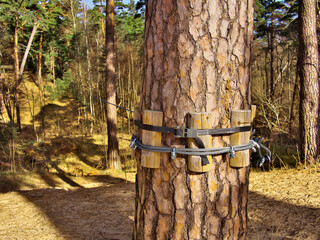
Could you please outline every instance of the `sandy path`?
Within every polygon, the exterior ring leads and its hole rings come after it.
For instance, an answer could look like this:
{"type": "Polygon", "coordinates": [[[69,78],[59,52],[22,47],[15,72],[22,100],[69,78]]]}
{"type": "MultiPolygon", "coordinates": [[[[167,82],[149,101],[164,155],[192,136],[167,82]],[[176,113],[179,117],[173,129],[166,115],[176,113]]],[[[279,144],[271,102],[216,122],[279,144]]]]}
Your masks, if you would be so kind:
{"type": "Polygon", "coordinates": [[[109,178],[109,183],[105,182],[104,186],[89,188],[53,189],[41,189],[35,190],[4,193],[0,194],[0,218],[2,223],[0,225],[0,239],[103,239],[114,240],[112,239],[126,240],[131,238],[133,228],[134,190],[134,183],[126,183],[122,180],[109,178]]]}
{"type": "MultiPolygon", "coordinates": [[[[122,240],[131,239],[133,226],[134,202],[134,183],[127,183],[123,180],[106,176],[91,178],[79,178],[78,184],[84,187],[49,188],[0,193],[0,239],[80,239],[95,239],[122,240]]],[[[303,239],[320,240],[320,172],[310,173],[298,171],[289,172],[279,171],[273,171],[268,173],[252,173],[250,183],[249,210],[249,239],[303,239]]]]}

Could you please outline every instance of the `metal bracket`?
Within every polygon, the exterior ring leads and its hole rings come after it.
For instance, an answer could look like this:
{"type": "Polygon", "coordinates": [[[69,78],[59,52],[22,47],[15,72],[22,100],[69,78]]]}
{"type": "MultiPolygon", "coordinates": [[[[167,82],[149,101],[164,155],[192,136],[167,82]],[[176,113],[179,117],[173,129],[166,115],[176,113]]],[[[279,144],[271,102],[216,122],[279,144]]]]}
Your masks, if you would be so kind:
{"type": "Polygon", "coordinates": [[[180,127],[176,127],[175,130],[176,130],[175,137],[180,138],[197,138],[198,136],[198,129],[193,129],[180,127]]]}
{"type": "Polygon", "coordinates": [[[136,137],[132,136],[131,142],[130,143],[129,148],[131,148],[135,150],[136,150],[137,147],[135,143],[137,139],[136,137]]]}
{"type": "Polygon", "coordinates": [[[175,160],[176,158],[176,147],[173,147],[171,150],[171,160],[175,160]]]}
{"type": "Polygon", "coordinates": [[[231,158],[235,158],[235,151],[234,147],[230,145],[230,152],[228,153],[228,157],[231,158]]]}

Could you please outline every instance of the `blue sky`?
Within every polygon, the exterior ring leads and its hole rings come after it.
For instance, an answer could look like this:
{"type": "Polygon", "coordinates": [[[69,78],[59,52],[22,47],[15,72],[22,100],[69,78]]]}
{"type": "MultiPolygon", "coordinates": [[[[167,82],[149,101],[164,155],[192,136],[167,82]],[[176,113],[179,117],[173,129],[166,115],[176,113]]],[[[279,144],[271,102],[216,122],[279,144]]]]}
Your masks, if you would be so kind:
{"type": "MultiPolygon", "coordinates": [[[[88,7],[88,8],[92,8],[93,6],[92,0],[85,0],[86,4],[88,7]]],[[[129,3],[129,0],[125,0],[122,2],[126,3],[129,3]]]]}

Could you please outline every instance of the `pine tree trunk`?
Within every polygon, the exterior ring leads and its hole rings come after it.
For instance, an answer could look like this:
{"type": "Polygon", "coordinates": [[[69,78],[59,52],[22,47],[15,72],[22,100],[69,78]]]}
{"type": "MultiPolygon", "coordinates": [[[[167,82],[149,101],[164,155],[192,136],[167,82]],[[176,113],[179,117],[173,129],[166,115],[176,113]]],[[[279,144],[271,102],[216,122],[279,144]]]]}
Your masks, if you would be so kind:
{"type": "MultiPolygon", "coordinates": [[[[18,91],[19,83],[19,67],[18,42],[18,28],[16,24],[14,35],[14,40],[13,38],[14,43],[14,47],[13,45],[14,51],[14,65],[15,77],[15,81],[14,96],[14,100],[13,109],[15,109],[17,118],[18,129],[20,130],[21,129],[20,116],[19,97],[18,91]]],[[[14,122],[14,111],[13,113],[13,124],[14,122]]]]}
{"type": "Polygon", "coordinates": [[[93,132],[93,119],[94,111],[92,99],[92,92],[93,88],[91,70],[91,69],[90,50],[88,34],[87,23],[87,11],[85,2],[83,2],[84,14],[84,18],[85,36],[85,40],[87,59],[87,79],[89,87],[89,98],[90,116],[90,133],[92,136],[93,132]]]}
{"type": "Polygon", "coordinates": [[[299,42],[299,51],[300,73],[299,71],[300,79],[300,107],[299,111],[300,129],[300,140],[302,159],[305,159],[313,163],[319,154],[319,90],[318,67],[318,55],[317,28],[317,15],[316,11],[317,7],[317,0],[301,0],[299,3],[299,23],[300,27],[299,42]]]}
{"type": "Polygon", "coordinates": [[[16,115],[18,130],[20,133],[22,129],[21,123],[20,102],[19,92],[18,89],[23,79],[23,75],[24,69],[29,51],[30,51],[31,45],[37,29],[38,27],[38,23],[36,23],[33,27],[32,31],[27,44],[21,63],[20,68],[19,68],[18,47],[18,30],[17,26],[15,29],[14,40],[14,48],[15,68],[15,74],[16,80],[15,97],[16,115]]]}
{"type": "MultiPolygon", "coordinates": [[[[116,90],[115,67],[115,63],[114,40],[114,0],[108,0],[107,3],[106,26],[106,79],[106,92],[107,102],[114,104],[116,104],[116,90]]],[[[115,106],[108,103],[106,107],[107,113],[107,120],[108,142],[108,150],[107,152],[108,164],[107,164],[109,168],[121,170],[121,164],[119,156],[118,130],[117,117],[117,110],[115,106]]]]}
{"type": "MultiPolygon", "coordinates": [[[[221,128],[230,127],[230,109],[249,109],[251,102],[250,77],[250,56],[253,28],[253,0],[234,1],[212,0],[148,1],[146,6],[145,41],[145,76],[142,88],[140,107],[140,117],[144,109],[163,111],[163,126],[171,127],[186,126],[186,115],[190,112],[213,112],[213,128],[221,128]]],[[[161,154],[160,169],[150,169],[142,167],[140,163],[141,152],[137,151],[136,205],[134,239],[245,239],[247,229],[247,209],[249,168],[234,169],[229,166],[229,160],[226,155],[213,157],[212,169],[206,173],[197,174],[187,171],[186,158],[179,156],[173,161],[168,154],[161,154]]],[[[188,140],[175,138],[172,134],[162,134],[162,146],[185,146],[188,140]]],[[[230,136],[213,137],[213,147],[227,146],[230,141],[230,136]]]]}
{"type": "Polygon", "coordinates": [[[270,39],[270,93],[269,98],[271,101],[274,97],[274,47],[275,49],[274,44],[275,39],[274,28],[274,21],[273,12],[272,14],[271,22],[270,39]]]}
{"type": "MultiPolygon", "coordinates": [[[[292,136],[293,132],[293,123],[295,119],[295,115],[294,111],[296,95],[298,94],[299,74],[299,62],[297,59],[296,66],[296,70],[294,86],[293,90],[291,103],[290,107],[289,122],[289,132],[292,136]]],[[[292,137],[293,139],[293,136],[292,137]]]]}

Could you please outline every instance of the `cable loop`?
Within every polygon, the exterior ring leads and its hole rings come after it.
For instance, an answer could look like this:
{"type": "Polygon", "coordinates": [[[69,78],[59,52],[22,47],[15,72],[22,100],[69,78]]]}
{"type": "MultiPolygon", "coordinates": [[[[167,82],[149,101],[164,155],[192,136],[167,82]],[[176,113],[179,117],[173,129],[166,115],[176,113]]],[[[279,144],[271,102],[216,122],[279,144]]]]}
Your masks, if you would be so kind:
{"type": "Polygon", "coordinates": [[[135,143],[137,139],[134,135],[133,135],[131,139],[131,141],[129,145],[129,148],[136,150],[137,147],[135,143]]]}
{"type": "Polygon", "coordinates": [[[135,136],[133,136],[131,141],[130,146],[138,148],[138,149],[148,151],[155,152],[170,153],[173,160],[174,159],[175,159],[177,154],[184,155],[195,155],[199,156],[212,155],[219,155],[226,154],[230,153],[230,157],[234,157],[235,156],[235,152],[240,151],[248,150],[253,148],[254,144],[252,140],[248,142],[250,143],[241,145],[225,147],[215,148],[180,148],[172,147],[174,148],[168,147],[159,147],[142,144],[135,136]]]}

